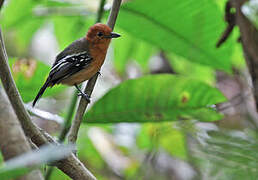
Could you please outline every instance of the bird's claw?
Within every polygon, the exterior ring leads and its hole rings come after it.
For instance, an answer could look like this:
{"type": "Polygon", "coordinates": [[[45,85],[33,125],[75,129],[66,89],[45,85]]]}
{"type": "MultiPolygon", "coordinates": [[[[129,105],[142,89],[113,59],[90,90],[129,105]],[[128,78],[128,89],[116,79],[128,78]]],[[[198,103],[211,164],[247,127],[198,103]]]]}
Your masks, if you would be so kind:
{"type": "Polygon", "coordinates": [[[101,75],[100,70],[99,72],[98,70],[97,75],[101,75]]]}
{"type": "Polygon", "coordinates": [[[90,96],[89,95],[85,93],[79,92],[78,95],[79,96],[83,97],[88,103],[92,102],[90,100],[90,96]]]}

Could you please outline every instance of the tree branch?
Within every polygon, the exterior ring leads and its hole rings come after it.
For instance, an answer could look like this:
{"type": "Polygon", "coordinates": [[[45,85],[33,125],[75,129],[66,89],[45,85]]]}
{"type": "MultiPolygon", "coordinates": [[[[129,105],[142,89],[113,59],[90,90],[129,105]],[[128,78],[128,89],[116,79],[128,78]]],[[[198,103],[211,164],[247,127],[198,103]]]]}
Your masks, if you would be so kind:
{"type": "MultiPolygon", "coordinates": [[[[0,27],[0,77],[4,88],[7,94],[13,108],[22,127],[26,135],[31,138],[32,142],[39,146],[49,143],[49,142],[57,144],[52,137],[45,132],[40,130],[36,125],[32,122],[30,117],[24,106],[13,79],[11,75],[10,69],[8,63],[8,59],[5,48],[2,36],[1,29],[0,27]]],[[[85,167],[72,153],[70,156],[63,160],[57,162],[57,167],[73,179],[78,180],[94,180],[96,179],[85,167]]]]}
{"type": "Polygon", "coordinates": [[[256,109],[258,109],[258,50],[257,52],[258,46],[258,32],[254,25],[245,17],[241,10],[242,6],[247,0],[241,0],[243,1],[235,0],[231,0],[231,2],[233,6],[236,10],[236,25],[239,27],[241,36],[241,42],[242,44],[245,57],[252,79],[253,85],[254,90],[253,91],[256,103],[256,109]]]}
{"type": "Polygon", "coordinates": [[[11,73],[8,63],[8,58],[5,50],[1,28],[0,30],[0,42],[1,40],[0,47],[0,77],[4,88],[12,105],[15,112],[19,120],[26,135],[29,136],[33,135],[32,140],[37,137],[38,141],[40,145],[44,144],[46,141],[45,137],[38,130],[36,126],[32,122],[29,115],[24,106],[13,79],[11,73]]]}
{"type": "MultiPolygon", "coordinates": [[[[31,148],[26,138],[18,120],[13,111],[6,95],[5,94],[4,90],[0,87],[0,138],[0,143],[1,151],[3,155],[5,161],[22,154],[27,152],[31,150],[31,148]]],[[[39,170],[35,170],[30,173],[18,179],[42,180],[43,180],[43,177],[39,170]]]]}
{"type": "Polygon", "coordinates": [[[114,0],[112,6],[110,14],[108,18],[107,24],[113,31],[115,24],[117,18],[121,3],[122,0],[114,0]]]}
{"type": "MultiPolygon", "coordinates": [[[[72,125],[68,134],[68,139],[69,143],[76,143],[77,138],[79,129],[80,126],[83,118],[83,115],[88,105],[88,102],[83,98],[81,98],[79,104],[74,121],[73,121],[72,125]]],[[[112,6],[110,14],[108,20],[107,25],[112,29],[114,29],[115,24],[118,13],[120,8],[121,2],[121,0],[114,0],[112,6]]],[[[89,80],[85,89],[84,92],[91,96],[93,90],[96,83],[98,77],[98,73],[97,73],[89,80]]]]}

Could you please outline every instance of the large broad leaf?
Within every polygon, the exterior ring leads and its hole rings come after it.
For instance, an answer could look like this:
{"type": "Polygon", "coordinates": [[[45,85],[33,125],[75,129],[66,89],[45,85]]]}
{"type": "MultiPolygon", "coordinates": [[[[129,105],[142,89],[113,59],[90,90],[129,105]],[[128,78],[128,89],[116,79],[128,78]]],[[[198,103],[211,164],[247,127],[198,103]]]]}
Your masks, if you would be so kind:
{"type": "MultiPolygon", "coordinates": [[[[9,62],[14,80],[24,102],[28,102],[33,100],[36,96],[39,90],[44,83],[49,73],[50,67],[47,65],[39,61],[23,59],[18,60],[10,57],[9,62]]],[[[58,87],[54,87],[50,90],[47,89],[45,93],[44,92],[44,96],[49,96],[62,91],[64,90],[65,86],[56,86],[58,87]]]]}
{"type": "Polygon", "coordinates": [[[220,119],[222,115],[217,113],[210,105],[222,102],[226,100],[224,96],[215,88],[211,87],[206,84],[196,80],[172,75],[154,75],[148,76],[139,79],[129,80],[121,84],[110,91],[100,99],[84,117],[86,123],[103,123],[126,122],[150,122],[173,121],[183,119],[198,119],[204,121],[212,121],[220,119]]]}
{"type": "Polygon", "coordinates": [[[166,51],[172,52],[194,62],[208,65],[221,70],[230,71],[231,67],[231,62],[230,60],[233,46],[229,39],[221,48],[216,49],[215,45],[225,27],[225,23],[223,21],[223,14],[216,3],[210,0],[190,0],[184,1],[178,0],[168,1],[146,0],[131,1],[123,5],[120,12],[117,25],[136,37],[144,40],[166,51]]]}

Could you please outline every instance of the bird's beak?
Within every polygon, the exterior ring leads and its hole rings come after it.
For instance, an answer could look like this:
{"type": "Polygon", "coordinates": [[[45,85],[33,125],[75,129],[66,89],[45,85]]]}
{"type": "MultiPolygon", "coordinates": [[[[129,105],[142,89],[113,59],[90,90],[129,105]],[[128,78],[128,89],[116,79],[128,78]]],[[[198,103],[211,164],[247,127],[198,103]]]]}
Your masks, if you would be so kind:
{"type": "Polygon", "coordinates": [[[105,38],[117,38],[121,36],[117,33],[111,32],[110,35],[105,36],[105,38]]]}

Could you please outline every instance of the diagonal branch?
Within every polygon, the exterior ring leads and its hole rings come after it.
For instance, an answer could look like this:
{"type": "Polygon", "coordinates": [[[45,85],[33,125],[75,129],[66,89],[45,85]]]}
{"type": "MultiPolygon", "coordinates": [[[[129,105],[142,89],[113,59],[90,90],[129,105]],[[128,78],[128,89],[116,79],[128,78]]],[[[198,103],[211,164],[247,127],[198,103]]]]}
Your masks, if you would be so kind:
{"type": "Polygon", "coordinates": [[[45,137],[38,130],[35,124],[33,124],[31,120],[29,115],[24,106],[21,98],[19,94],[14,81],[12,77],[10,69],[8,63],[8,59],[3,40],[1,28],[0,30],[0,42],[1,40],[0,47],[0,77],[4,88],[12,105],[15,112],[19,120],[26,135],[29,136],[33,135],[34,136],[30,138],[38,137],[38,141],[40,145],[44,144],[46,141],[45,137]]]}
{"type": "Polygon", "coordinates": [[[241,0],[243,1],[235,0],[231,0],[232,5],[236,10],[236,24],[239,28],[241,37],[241,41],[245,58],[247,63],[250,74],[252,79],[253,91],[256,103],[256,111],[258,111],[258,50],[257,52],[258,46],[258,40],[257,42],[258,36],[258,31],[256,27],[246,18],[241,9],[243,4],[249,0],[241,0]]]}
{"type": "MultiPolygon", "coordinates": [[[[88,105],[88,102],[83,98],[81,98],[79,104],[74,121],[73,121],[72,125],[68,134],[68,139],[69,143],[76,143],[78,133],[83,117],[83,115],[88,105]]],[[[112,6],[112,7],[108,20],[107,25],[112,29],[114,29],[115,24],[118,13],[120,8],[121,2],[121,0],[114,0],[112,6]]],[[[85,89],[84,92],[91,96],[93,90],[96,83],[98,77],[98,73],[97,73],[89,80],[85,89]]]]}
{"type": "MultiPolygon", "coordinates": [[[[49,143],[53,143],[57,144],[52,137],[43,131],[42,131],[32,122],[30,117],[23,104],[22,100],[12,77],[10,69],[8,63],[8,59],[5,48],[2,36],[1,29],[0,30],[0,77],[4,88],[7,94],[13,108],[22,127],[26,135],[31,138],[32,141],[38,146],[49,143]]],[[[70,156],[62,160],[57,162],[57,167],[73,179],[80,180],[94,180],[96,179],[85,167],[72,153],[70,156]]]]}
{"type": "MultiPolygon", "coordinates": [[[[31,151],[31,148],[26,138],[19,122],[16,116],[15,115],[6,95],[4,90],[0,87],[0,141],[0,149],[2,154],[5,161],[10,159],[16,156],[18,156],[29,151],[31,151]]],[[[39,170],[35,170],[30,173],[18,179],[42,180],[43,180],[43,176],[39,170]]]]}

